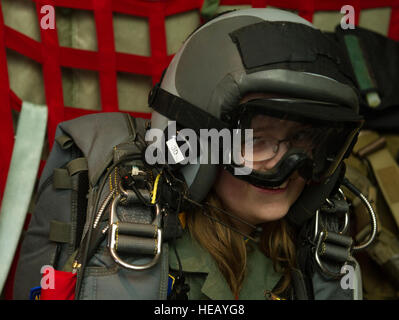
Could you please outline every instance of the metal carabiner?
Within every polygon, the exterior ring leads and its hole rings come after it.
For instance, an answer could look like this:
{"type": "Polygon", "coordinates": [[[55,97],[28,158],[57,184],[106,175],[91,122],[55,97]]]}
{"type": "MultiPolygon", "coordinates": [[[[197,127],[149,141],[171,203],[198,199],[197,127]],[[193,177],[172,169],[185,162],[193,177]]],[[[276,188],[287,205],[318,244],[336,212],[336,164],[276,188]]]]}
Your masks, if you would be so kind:
{"type": "Polygon", "coordinates": [[[154,221],[156,221],[157,228],[156,247],[156,252],[154,258],[148,263],[142,265],[132,264],[126,262],[121,259],[117,253],[116,247],[117,243],[116,237],[117,237],[118,226],[118,222],[116,222],[116,213],[117,207],[122,198],[122,194],[118,194],[112,202],[112,206],[110,211],[109,228],[108,244],[111,256],[117,264],[125,268],[132,270],[144,270],[153,267],[157,263],[159,259],[161,254],[162,238],[162,230],[160,227],[161,211],[158,204],[155,204],[156,211],[156,215],[154,221]]]}

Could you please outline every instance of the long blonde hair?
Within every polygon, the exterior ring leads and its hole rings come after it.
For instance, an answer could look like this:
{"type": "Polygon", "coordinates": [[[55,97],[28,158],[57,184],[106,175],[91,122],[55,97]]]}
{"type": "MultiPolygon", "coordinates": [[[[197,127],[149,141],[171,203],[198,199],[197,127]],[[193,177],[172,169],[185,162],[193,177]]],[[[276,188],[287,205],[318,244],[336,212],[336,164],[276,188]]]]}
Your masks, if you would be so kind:
{"type": "MultiPolygon", "coordinates": [[[[231,218],[212,207],[222,208],[222,204],[215,192],[211,192],[205,200],[205,202],[211,205],[206,209],[206,215],[199,209],[187,214],[187,226],[192,236],[196,239],[198,243],[210,253],[222,274],[225,278],[234,296],[238,298],[244,280],[246,275],[247,255],[247,249],[243,236],[229,228],[214,220],[215,219],[232,226],[231,218]]],[[[274,269],[278,272],[282,273],[284,278],[279,287],[272,293],[279,294],[288,288],[291,280],[290,271],[295,265],[295,248],[293,240],[293,234],[285,220],[282,219],[277,221],[267,223],[263,225],[259,246],[260,250],[273,261],[274,269]]]]}

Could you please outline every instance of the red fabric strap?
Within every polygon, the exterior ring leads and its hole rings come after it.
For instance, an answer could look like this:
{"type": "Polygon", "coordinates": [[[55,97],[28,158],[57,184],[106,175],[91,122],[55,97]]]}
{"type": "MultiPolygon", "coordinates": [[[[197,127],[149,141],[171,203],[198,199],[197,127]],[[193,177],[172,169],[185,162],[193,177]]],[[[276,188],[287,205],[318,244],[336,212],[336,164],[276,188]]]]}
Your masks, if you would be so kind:
{"type": "Polygon", "coordinates": [[[118,110],[117,83],[115,55],[114,35],[111,5],[112,0],[93,0],[95,22],[97,31],[98,55],[99,53],[98,66],[100,74],[100,86],[102,107],[102,111],[107,112],[117,112],[118,110]]]}
{"type": "MultiPolygon", "coordinates": [[[[59,122],[63,121],[64,117],[63,88],[62,90],[62,78],[59,57],[59,50],[57,30],[55,29],[46,29],[40,28],[41,39],[42,43],[41,50],[42,53],[43,75],[45,90],[46,100],[48,108],[48,125],[47,130],[50,149],[52,146],[55,135],[56,127],[59,122]]],[[[37,13],[40,18],[44,15],[40,13],[42,6],[47,5],[54,5],[54,0],[37,0],[36,5],[37,13]]]]}

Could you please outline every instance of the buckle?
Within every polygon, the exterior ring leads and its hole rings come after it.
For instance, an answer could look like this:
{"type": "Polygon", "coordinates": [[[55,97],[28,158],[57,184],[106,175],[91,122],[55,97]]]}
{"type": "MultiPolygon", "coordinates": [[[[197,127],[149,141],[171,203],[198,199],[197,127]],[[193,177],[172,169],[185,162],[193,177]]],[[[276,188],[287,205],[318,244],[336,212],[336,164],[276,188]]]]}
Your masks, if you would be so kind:
{"type": "Polygon", "coordinates": [[[335,279],[341,278],[343,275],[340,271],[336,272],[329,270],[325,265],[321,259],[324,258],[337,263],[342,263],[340,270],[351,260],[351,254],[353,242],[353,239],[340,233],[336,233],[329,231],[324,227],[319,233],[318,229],[319,211],[318,209],[316,213],[315,234],[315,238],[316,246],[314,250],[314,257],[317,264],[323,273],[335,279]]]}
{"type": "Polygon", "coordinates": [[[109,225],[108,246],[112,257],[117,264],[125,268],[132,270],[144,270],[153,267],[158,261],[161,255],[162,237],[161,218],[161,210],[158,204],[155,204],[155,218],[151,224],[147,224],[120,222],[116,221],[116,213],[117,207],[123,198],[123,194],[119,194],[115,198],[112,203],[109,220],[109,225]],[[146,254],[154,254],[153,258],[150,262],[141,265],[128,263],[121,258],[118,254],[118,245],[123,249],[119,248],[119,251],[129,251],[129,253],[146,254]]]}
{"type": "MultiPolygon", "coordinates": [[[[314,252],[314,257],[322,272],[333,278],[339,278],[343,276],[343,274],[329,270],[322,261],[321,258],[324,257],[328,259],[339,263],[343,263],[342,268],[351,260],[352,252],[363,250],[372,244],[375,240],[377,229],[377,224],[375,212],[365,196],[345,178],[342,183],[353,193],[360,198],[363,203],[367,208],[370,216],[371,226],[371,231],[367,240],[361,244],[355,245],[352,238],[344,235],[348,227],[349,217],[349,210],[346,211],[344,216],[345,220],[342,228],[338,233],[329,231],[322,225],[323,229],[319,232],[320,220],[320,210],[316,210],[315,225],[314,238],[313,240],[316,244],[314,252]]],[[[344,206],[335,206],[335,204],[342,200],[346,200],[345,195],[341,189],[338,189],[342,199],[326,199],[327,204],[331,207],[325,210],[327,214],[334,213],[334,209],[337,213],[342,214],[341,210],[344,206]]]]}
{"type": "Polygon", "coordinates": [[[336,232],[332,232],[326,229],[327,228],[320,223],[320,210],[316,210],[315,222],[314,241],[316,244],[314,251],[314,257],[317,264],[323,273],[330,277],[337,279],[341,278],[343,275],[340,271],[336,272],[329,270],[325,265],[321,259],[324,258],[338,263],[342,263],[340,270],[351,260],[351,255],[353,247],[353,238],[344,235],[347,230],[349,223],[349,209],[345,212],[341,212],[342,206],[338,207],[335,205],[338,201],[343,200],[347,201],[345,195],[341,189],[338,189],[339,193],[343,199],[338,200],[334,199],[326,199],[327,204],[331,207],[325,211],[329,214],[335,210],[340,214],[344,213],[344,223],[340,231],[336,232]],[[319,229],[321,225],[322,230],[319,229]]]}

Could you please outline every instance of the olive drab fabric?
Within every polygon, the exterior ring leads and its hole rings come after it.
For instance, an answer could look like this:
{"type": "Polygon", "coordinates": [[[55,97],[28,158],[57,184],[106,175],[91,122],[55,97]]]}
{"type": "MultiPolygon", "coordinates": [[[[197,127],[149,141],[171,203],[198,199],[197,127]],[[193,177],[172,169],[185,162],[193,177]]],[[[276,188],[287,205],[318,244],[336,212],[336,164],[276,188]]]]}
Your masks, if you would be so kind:
{"type": "MultiPolygon", "coordinates": [[[[399,136],[391,134],[380,135],[376,132],[370,131],[362,131],[352,154],[346,161],[347,168],[346,176],[369,200],[377,215],[378,227],[379,225],[376,241],[363,252],[359,252],[355,256],[359,263],[362,271],[363,289],[364,298],[373,300],[392,299],[399,299],[399,236],[398,221],[390,208],[389,201],[395,200],[395,196],[383,194],[382,187],[391,187],[399,197],[399,188],[395,188],[398,182],[392,175],[387,177],[382,176],[382,180],[376,178],[376,167],[384,165],[384,162],[392,165],[390,170],[397,170],[399,164],[393,160],[399,149],[399,136]],[[380,138],[380,144],[363,156],[362,151],[380,138]],[[363,157],[358,156],[359,151],[363,157]]],[[[364,205],[348,191],[344,188],[345,193],[352,203],[351,217],[353,226],[352,234],[358,242],[364,241],[369,231],[369,216],[364,205]]]]}
{"type": "MultiPolygon", "coordinates": [[[[50,266],[59,271],[72,272],[71,263],[75,258],[76,253],[82,246],[82,240],[92,226],[91,222],[94,215],[93,202],[99,187],[106,176],[107,169],[111,164],[115,156],[122,156],[117,147],[129,145],[135,149],[135,138],[145,132],[147,123],[146,119],[135,119],[125,113],[97,113],[61,123],[58,127],[54,146],[42,174],[39,185],[35,208],[29,227],[23,240],[14,285],[14,299],[22,300],[29,299],[31,291],[41,285],[42,271],[43,266],[50,266]]],[[[100,238],[93,255],[88,259],[84,273],[77,273],[77,280],[82,282],[81,289],[75,299],[103,300],[116,299],[165,299],[167,292],[168,268],[168,245],[164,243],[160,262],[151,269],[142,271],[132,271],[119,267],[112,258],[107,247],[107,239],[100,238]]],[[[152,219],[149,214],[145,214],[139,205],[135,205],[133,211],[130,207],[118,208],[118,212],[123,218],[133,222],[150,223],[152,219]]],[[[115,184],[106,182],[106,187],[99,197],[100,202],[103,203],[104,197],[115,184]]],[[[128,262],[139,261],[139,264],[147,258],[131,255],[128,262]]],[[[109,223],[103,219],[108,217],[107,211],[99,222],[101,230],[109,223]]],[[[116,173],[112,180],[116,182],[116,173]]]]}
{"type": "MultiPolygon", "coordinates": [[[[176,247],[185,277],[185,281],[189,286],[188,298],[192,299],[233,300],[235,298],[225,279],[210,254],[197,243],[190,235],[189,231],[186,229],[182,237],[176,240],[176,247]]],[[[272,290],[283,276],[273,269],[272,261],[268,258],[258,249],[256,244],[248,240],[247,245],[248,255],[247,276],[244,281],[243,286],[238,298],[245,300],[263,300],[268,299],[267,292],[273,291],[272,290]]],[[[174,250],[170,247],[169,254],[169,265],[171,270],[179,271],[179,264],[174,250]]]]}

